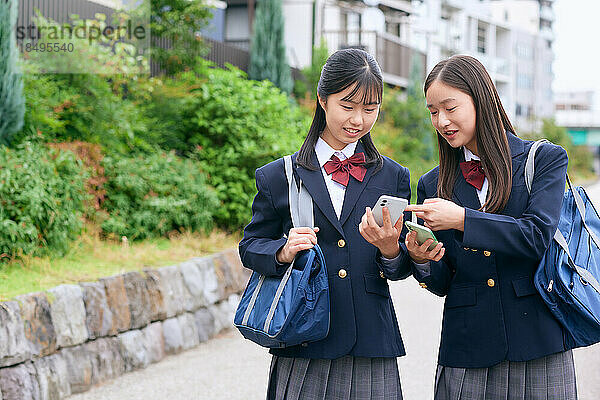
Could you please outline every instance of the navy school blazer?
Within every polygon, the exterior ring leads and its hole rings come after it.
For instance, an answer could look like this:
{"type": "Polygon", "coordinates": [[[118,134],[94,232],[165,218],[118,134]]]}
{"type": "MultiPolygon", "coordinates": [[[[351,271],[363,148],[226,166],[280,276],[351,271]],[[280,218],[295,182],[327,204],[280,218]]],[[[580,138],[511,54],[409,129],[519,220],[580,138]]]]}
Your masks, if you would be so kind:
{"type": "MultiPolygon", "coordinates": [[[[509,201],[500,213],[494,214],[478,211],[480,205],[475,188],[468,184],[458,168],[452,201],[465,208],[464,232],[449,230],[435,232],[436,238],[445,244],[446,252],[441,262],[432,262],[430,275],[423,277],[415,268],[414,275],[423,287],[440,296],[446,296],[443,314],[442,331],[438,362],[442,366],[472,368],[489,367],[505,360],[516,361],[527,361],[566,350],[561,326],[553,316],[534,287],[533,277],[539,263],[557,228],[563,196],[568,159],[564,148],[551,144],[543,144],[535,155],[535,174],[530,196],[525,185],[524,170],[531,142],[522,140],[511,133],[507,133],[512,160],[512,187],[509,201]]],[[[437,197],[438,166],[420,178],[417,191],[419,204],[425,199],[437,197]]]]}
{"type": "MultiPolygon", "coordinates": [[[[388,274],[384,276],[377,248],[366,241],[359,233],[358,226],[367,206],[373,207],[380,195],[386,194],[410,199],[410,186],[409,171],[387,157],[383,157],[383,168],[374,174],[375,166],[368,167],[362,183],[351,177],[346,192],[339,221],[334,209],[321,170],[311,171],[295,164],[297,153],[292,156],[296,178],[300,178],[313,198],[315,226],[321,228],[316,237],[325,257],[328,273],[330,292],[330,327],[328,336],[323,340],[281,349],[271,349],[271,353],[279,356],[290,357],[332,359],[347,355],[366,357],[397,357],[405,354],[386,278],[392,280],[403,279],[412,274],[406,253],[402,251],[399,264],[404,268],[386,268],[388,274]]],[[[279,159],[256,170],[256,182],[258,190],[252,206],[253,218],[245,228],[243,238],[238,247],[243,265],[263,275],[272,276],[282,275],[287,267],[276,263],[275,253],[287,242],[283,235],[288,233],[292,226],[288,202],[288,190],[283,159],[279,159]]],[[[319,166],[314,150],[312,160],[314,165],[319,166]]],[[[356,152],[365,151],[359,141],[356,152]]]]}

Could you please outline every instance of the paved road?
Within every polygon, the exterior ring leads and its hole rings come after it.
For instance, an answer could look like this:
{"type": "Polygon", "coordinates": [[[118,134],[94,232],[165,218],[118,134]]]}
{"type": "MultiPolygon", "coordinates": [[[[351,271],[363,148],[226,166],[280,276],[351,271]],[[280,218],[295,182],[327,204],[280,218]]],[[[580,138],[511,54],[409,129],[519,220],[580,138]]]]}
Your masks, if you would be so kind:
{"type": "MultiPolygon", "coordinates": [[[[242,338],[237,332],[232,330],[183,354],[168,357],[160,363],[152,365],[146,369],[128,374],[83,394],[72,396],[70,400],[132,400],[163,399],[188,400],[205,399],[209,400],[228,399],[243,400],[264,399],[270,357],[265,350],[242,338]]],[[[440,333],[441,317],[443,300],[420,288],[413,278],[400,282],[392,282],[390,286],[408,356],[400,358],[398,362],[402,381],[404,398],[408,400],[429,400],[432,396],[434,372],[440,333]]],[[[600,344],[583,349],[576,349],[575,354],[579,396],[580,400],[600,400],[600,344]]],[[[600,183],[588,189],[589,196],[600,205],[600,183]]]]}

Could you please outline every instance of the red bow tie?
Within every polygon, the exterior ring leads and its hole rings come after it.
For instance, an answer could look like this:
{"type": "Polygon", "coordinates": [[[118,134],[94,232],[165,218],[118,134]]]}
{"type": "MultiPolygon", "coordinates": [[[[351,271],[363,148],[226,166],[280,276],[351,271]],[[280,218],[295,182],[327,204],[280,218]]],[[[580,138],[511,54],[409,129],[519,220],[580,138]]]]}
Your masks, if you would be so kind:
{"type": "Polygon", "coordinates": [[[333,180],[345,186],[348,184],[350,175],[351,175],[360,182],[362,182],[366,173],[366,168],[364,164],[366,160],[364,153],[360,152],[361,153],[356,153],[351,157],[342,161],[340,161],[338,157],[334,155],[331,158],[331,160],[326,162],[323,167],[328,175],[332,175],[333,180]]]}
{"type": "Polygon", "coordinates": [[[464,177],[467,182],[479,190],[482,189],[485,177],[485,174],[479,160],[472,160],[465,162],[461,162],[460,165],[461,170],[464,177]]]}

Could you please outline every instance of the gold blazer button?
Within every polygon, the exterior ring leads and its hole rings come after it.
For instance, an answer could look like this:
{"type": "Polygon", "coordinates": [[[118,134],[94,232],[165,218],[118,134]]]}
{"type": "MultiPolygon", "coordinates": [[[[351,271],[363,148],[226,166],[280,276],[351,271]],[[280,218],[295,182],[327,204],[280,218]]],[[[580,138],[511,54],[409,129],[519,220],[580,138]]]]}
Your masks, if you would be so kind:
{"type": "Polygon", "coordinates": [[[344,239],[340,239],[339,241],[338,239],[337,245],[338,243],[338,247],[342,248],[345,247],[346,243],[344,239]]]}
{"type": "Polygon", "coordinates": [[[338,272],[338,276],[343,279],[347,276],[347,271],[344,269],[340,269],[338,272]]]}
{"type": "Polygon", "coordinates": [[[487,281],[487,285],[490,287],[494,287],[495,285],[495,281],[492,279],[488,279],[487,281]]]}
{"type": "Polygon", "coordinates": [[[491,254],[491,252],[486,250],[484,252],[484,256],[489,257],[491,254]]]}

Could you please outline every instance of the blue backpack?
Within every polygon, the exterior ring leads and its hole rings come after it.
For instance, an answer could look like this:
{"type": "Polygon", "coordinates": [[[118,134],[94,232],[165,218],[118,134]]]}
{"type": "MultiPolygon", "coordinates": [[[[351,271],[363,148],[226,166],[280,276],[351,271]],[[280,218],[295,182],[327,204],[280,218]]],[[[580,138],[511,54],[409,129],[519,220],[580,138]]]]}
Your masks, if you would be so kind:
{"type": "MultiPolygon", "coordinates": [[[[564,195],[559,223],[553,240],[544,255],[534,276],[535,286],[552,313],[564,328],[566,348],[576,348],[590,345],[600,341],[600,285],[598,281],[600,274],[600,240],[597,234],[600,230],[600,218],[593,204],[582,187],[573,187],[567,175],[568,189],[564,195]]],[[[525,180],[529,192],[534,174],[534,156],[540,144],[547,141],[541,140],[534,143],[529,152],[525,172],[525,180]]]]}
{"type": "MultiPolygon", "coordinates": [[[[280,348],[323,339],[328,335],[330,318],[328,277],[324,256],[319,246],[316,245],[311,249],[300,252],[282,277],[267,277],[253,272],[242,296],[235,315],[234,324],[245,338],[265,347],[280,348]]],[[[289,204],[293,227],[314,226],[313,201],[302,182],[297,186],[293,175],[291,157],[287,155],[284,160],[289,189],[289,204]]]]}

